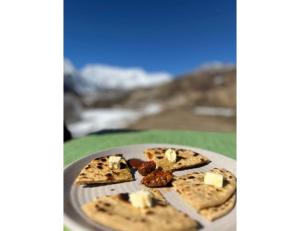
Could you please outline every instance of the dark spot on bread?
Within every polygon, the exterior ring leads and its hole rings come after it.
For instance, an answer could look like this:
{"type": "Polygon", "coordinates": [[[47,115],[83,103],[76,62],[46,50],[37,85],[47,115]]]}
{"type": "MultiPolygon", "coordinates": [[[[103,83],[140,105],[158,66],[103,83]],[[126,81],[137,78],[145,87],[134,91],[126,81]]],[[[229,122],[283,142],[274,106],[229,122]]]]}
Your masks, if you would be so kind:
{"type": "Polygon", "coordinates": [[[116,154],[113,156],[118,156],[122,157],[124,155],[120,154],[116,154]]]}
{"type": "Polygon", "coordinates": [[[193,156],[198,156],[199,154],[198,153],[194,153],[193,156]]]}
{"type": "Polygon", "coordinates": [[[85,173],[80,173],[81,176],[85,175],[85,173]]]}
{"type": "Polygon", "coordinates": [[[125,216],[126,221],[127,220],[130,220],[131,218],[127,216],[125,216]]]}
{"type": "Polygon", "coordinates": [[[143,217],[140,221],[144,223],[148,221],[144,218],[143,217]]]}
{"type": "Polygon", "coordinates": [[[95,206],[97,210],[102,212],[106,212],[106,209],[105,209],[101,207],[97,204],[95,206]]]}
{"type": "Polygon", "coordinates": [[[148,151],[147,156],[150,160],[151,159],[153,158],[153,154],[149,152],[148,151]]]}
{"type": "Polygon", "coordinates": [[[110,191],[114,191],[116,189],[113,188],[111,189],[110,190],[110,191]]]}
{"type": "Polygon", "coordinates": [[[108,159],[106,157],[102,157],[99,159],[103,162],[104,162],[108,159]]]}
{"type": "Polygon", "coordinates": [[[125,163],[121,162],[120,163],[120,169],[125,169],[127,166],[125,163]]]}
{"type": "Polygon", "coordinates": [[[157,204],[157,206],[166,207],[166,204],[165,203],[161,203],[160,200],[157,204]]]}
{"type": "Polygon", "coordinates": [[[157,159],[162,159],[164,157],[162,156],[157,156],[157,159]]]}
{"type": "Polygon", "coordinates": [[[194,176],[189,176],[188,179],[194,179],[196,177],[194,176]]]}
{"type": "Polygon", "coordinates": [[[119,199],[125,202],[129,202],[129,194],[127,193],[121,193],[117,196],[119,196],[119,199]]]}
{"type": "Polygon", "coordinates": [[[146,212],[146,215],[150,215],[154,214],[154,212],[149,210],[149,211],[146,212]]]}
{"type": "Polygon", "coordinates": [[[97,158],[93,159],[95,160],[100,160],[102,158],[99,157],[97,158]]]}
{"type": "Polygon", "coordinates": [[[108,207],[112,206],[111,205],[110,203],[105,202],[104,205],[108,207]]]}
{"type": "Polygon", "coordinates": [[[102,163],[98,163],[97,166],[98,169],[102,169],[103,168],[103,164],[102,163]]]}
{"type": "Polygon", "coordinates": [[[108,180],[112,180],[113,179],[113,175],[111,173],[108,173],[104,175],[106,176],[108,180]]]}

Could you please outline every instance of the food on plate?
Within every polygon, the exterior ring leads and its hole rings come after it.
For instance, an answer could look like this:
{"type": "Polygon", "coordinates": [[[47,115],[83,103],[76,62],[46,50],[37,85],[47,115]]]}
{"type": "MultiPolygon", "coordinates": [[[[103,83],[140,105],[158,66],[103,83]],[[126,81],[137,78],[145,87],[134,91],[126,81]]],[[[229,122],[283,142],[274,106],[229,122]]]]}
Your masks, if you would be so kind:
{"type": "Polygon", "coordinates": [[[127,161],[130,168],[134,169],[138,169],[138,167],[145,161],[135,158],[131,158],[133,159],[130,159],[127,161]]]}
{"type": "Polygon", "coordinates": [[[156,165],[154,161],[146,161],[142,163],[141,163],[138,168],[138,172],[143,176],[146,176],[147,175],[156,169],[156,165]]]}
{"type": "Polygon", "coordinates": [[[210,207],[203,209],[199,210],[199,213],[208,220],[211,221],[213,221],[227,214],[234,208],[236,200],[236,194],[234,193],[226,202],[218,206],[210,207]]]}
{"type": "Polygon", "coordinates": [[[144,190],[139,190],[141,191],[134,192],[129,194],[129,200],[132,205],[133,206],[137,208],[148,208],[153,206],[153,199],[152,201],[153,194],[152,196],[151,192],[144,190]]]}
{"type": "Polygon", "coordinates": [[[211,185],[212,185],[218,188],[222,188],[223,187],[224,179],[223,175],[221,174],[216,173],[212,172],[206,172],[204,178],[204,184],[211,185]]]}
{"type": "Polygon", "coordinates": [[[83,168],[78,176],[75,181],[76,184],[106,184],[113,183],[130,181],[134,179],[134,178],[122,154],[117,154],[113,155],[107,156],[97,158],[93,160],[83,168]]]}
{"type": "Polygon", "coordinates": [[[120,165],[122,157],[120,156],[116,156],[112,155],[114,156],[109,156],[108,161],[108,167],[111,169],[120,169],[120,165]]]}
{"type": "Polygon", "coordinates": [[[160,167],[165,170],[169,170],[173,171],[177,170],[184,169],[201,166],[210,163],[210,160],[201,154],[194,151],[182,149],[170,148],[162,148],[156,147],[158,148],[150,148],[145,150],[144,153],[148,160],[153,160],[156,164],[157,167],[160,167]]]}
{"type": "Polygon", "coordinates": [[[177,158],[177,154],[175,150],[173,149],[167,149],[165,152],[165,156],[169,162],[176,163],[177,158]]]}
{"type": "Polygon", "coordinates": [[[116,195],[105,196],[97,198],[93,201],[85,204],[82,207],[83,212],[93,221],[104,225],[115,230],[126,231],[138,230],[153,231],[159,230],[162,231],[169,231],[174,230],[179,231],[196,230],[198,225],[196,221],[192,219],[182,212],[177,210],[165,201],[159,191],[155,191],[155,194],[150,191],[143,191],[130,193],[123,193],[116,195]],[[142,201],[147,201],[151,200],[151,203],[146,202],[147,206],[134,206],[132,201],[138,200],[135,205],[139,205],[139,203],[145,203],[142,201]],[[161,196],[157,196],[158,192],[161,196]],[[132,197],[137,199],[131,199],[132,197]]]}
{"type": "Polygon", "coordinates": [[[157,200],[165,201],[166,203],[166,200],[162,194],[158,189],[154,188],[147,188],[145,187],[147,191],[148,191],[152,193],[154,198],[157,200]]]}
{"type": "Polygon", "coordinates": [[[147,186],[148,187],[162,187],[166,186],[172,181],[173,177],[172,172],[168,171],[165,171],[160,169],[156,169],[149,174],[144,177],[143,178],[141,182],[143,184],[147,186]]]}
{"type": "Polygon", "coordinates": [[[177,177],[173,180],[172,184],[176,190],[184,200],[198,212],[209,220],[214,220],[228,213],[234,206],[236,198],[235,194],[236,188],[236,177],[230,172],[224,169],[215,168],[207,172],[196,172],[177,177]],[[207,182],[205,182],[205,177],[211,177],[209,173],[213,173],[212,178],[207,182]],[[222,175],[222,187],[220,187],[220,176],[218,175],[222,175]],[[213,184],[217,182],[216,186],[213,184]]]}

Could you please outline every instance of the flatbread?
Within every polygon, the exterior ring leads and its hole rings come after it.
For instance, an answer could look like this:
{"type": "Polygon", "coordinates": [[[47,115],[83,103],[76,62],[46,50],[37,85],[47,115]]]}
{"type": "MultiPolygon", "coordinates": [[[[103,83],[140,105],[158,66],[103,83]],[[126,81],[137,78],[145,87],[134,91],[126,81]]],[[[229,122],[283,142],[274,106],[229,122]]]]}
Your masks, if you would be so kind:
{"type": "Polygon", "coordinates": [[[185,214],[177,210],[166,202],[161,200],[154,195],[155,202],[152,208],[136,208],[132,206],[128,199],[128,193],[123,193],[117,195],[101,197],[92,202],[83,205],[82,209],[86,216],[95,222],[106,226],[115,230],[126,231],[140,230],[147,231],[192,231],[197,229],[198,223],[190,218],[185,214]]]}
{"type": "Polygon", "coordinates": [[[78,184],[106,184],[113,183],[130,181],[134,179],[134,178],[122,154],[116,154],[113,156],[120,156],[122,157],[120,167],[120,169],[110,169],[108,166],[108,160],[109,156],[101,157],[97,158],[93,160],[82,169],[78,177],[76,178],[75,183],[78,184]]]}
{"type": "Polygon", "coordinates": [[[146,149],[144,152],[145,156],[150,160],[152,160],[156,163],[157,167],[161,167],[165,170],[175,171],[176,170],[184,169],[201,166],[210,163],[210,160],[204,156],[199,153],[190,150],[180,149],[174,149],[177,155],[177,160],[175,163],[169,162],[164,153],[168,149],[166,148],[161,148],[157,147],[159,148],[154,148],[146,149]]]}
{"type": "Polygon", "coordinates": [[[220,205],[224,203],[235,193],[236,187],[236,177],[230,172],[224,169],[214,168],[208,172],[212,172],[222,174],[224,178],[224,186],[221,188],[217,188],[211,185],[204,184],[204,180],[205,172],[196,172],[177,177],[173,180],[172,184],[176,190],[180,195],[189,205],[193,207],[198,211],[205,208],[212,207],[220,205]]]}
{"type": "Polygon", "coordinates": [[[159,190],[154,188],[147,188],[146,190],[150,191],[155,199],[162,201],[165,201],[166,203],[166,199],[165,198],[159,190]]]}
{"type": "Polygon", "coordinates": [[[233,194],[226,202],[218,206],[208,208],[199,210],[199,214],[203,216],[205,218],[210,221],[213,221],[227,214],[234,208],[236,200],[236,194],[233,194]]]}

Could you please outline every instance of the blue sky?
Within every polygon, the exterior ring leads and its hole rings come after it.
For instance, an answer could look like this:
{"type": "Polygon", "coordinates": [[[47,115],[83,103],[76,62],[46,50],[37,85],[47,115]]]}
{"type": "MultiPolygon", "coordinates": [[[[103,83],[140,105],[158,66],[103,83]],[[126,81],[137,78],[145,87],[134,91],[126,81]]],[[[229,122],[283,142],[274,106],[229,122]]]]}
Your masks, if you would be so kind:
{"type": "Polygon", "coordinates": [[[124,67],[141,67],[148,71],[166,71],[172,74],[176,75],[190,71],[205,63],[213,61],[221,61],[227,63],[235,63],[236,55],[236,0],[150,0],[146,1],[128,0],[90,0],[84,1],[64,0],[64,56],[70,59],[77,68],[82,68],[85,64],[98,63],[124,67]]]}

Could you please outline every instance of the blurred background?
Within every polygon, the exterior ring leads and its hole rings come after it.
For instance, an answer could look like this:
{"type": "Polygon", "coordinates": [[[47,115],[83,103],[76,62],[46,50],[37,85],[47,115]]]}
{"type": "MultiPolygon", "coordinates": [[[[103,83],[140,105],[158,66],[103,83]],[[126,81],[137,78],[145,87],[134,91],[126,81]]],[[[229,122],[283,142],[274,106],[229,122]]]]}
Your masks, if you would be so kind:
{"type": "Polygon", "coordinates": [[[110,129],[144,129],[191,130],[225,132],[236,132],[236,26],[235,1],[228,0],[220,1],[173,0],[157,1],[137,1],[133,0],[121,1],[114,0],[108,1],[101,0],[93,1],[76,1],[64,0],[64,120],[73,137],[80,137],[98,131],[110,129]]]}

